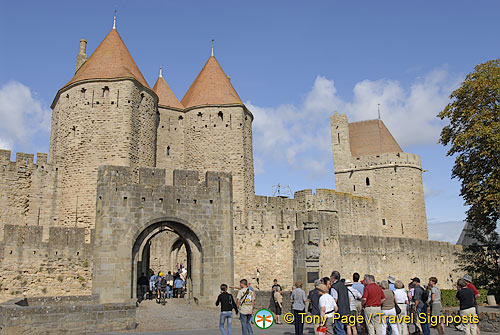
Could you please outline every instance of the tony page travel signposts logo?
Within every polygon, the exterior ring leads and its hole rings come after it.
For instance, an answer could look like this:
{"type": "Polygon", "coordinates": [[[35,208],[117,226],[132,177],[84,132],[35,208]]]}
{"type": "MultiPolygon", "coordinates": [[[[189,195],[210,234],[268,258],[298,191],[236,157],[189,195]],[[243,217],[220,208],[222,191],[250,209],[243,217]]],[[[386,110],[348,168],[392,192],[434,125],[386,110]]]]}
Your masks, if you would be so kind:
{"type": "Polygon", "coordinates": [[[257,327],[261,329],[266,329],[272,326],[274,322],[274,317],[272,313],[267,309],[261,309],[255,313],[254,318],[254,322],[257,327]]]}

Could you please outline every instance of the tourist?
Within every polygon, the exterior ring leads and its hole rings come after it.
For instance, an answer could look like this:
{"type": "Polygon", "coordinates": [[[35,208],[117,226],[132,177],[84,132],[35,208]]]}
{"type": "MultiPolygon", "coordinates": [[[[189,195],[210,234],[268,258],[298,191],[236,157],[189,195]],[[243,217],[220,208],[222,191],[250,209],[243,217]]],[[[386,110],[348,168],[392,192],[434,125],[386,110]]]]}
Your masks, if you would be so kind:
{"type": "MultiPolygon", "coordinates": [[[[359,281],[360,277],[359,273],[355,272],[353,275],[353,282],[352,287],[362,294],[364,293],[364,288],[365,286],[361,283],[359,281]]],[[[358,311],[359,313],[359,310],[358,311]]]]}
{"type": "MultiPolygon", "coordinates": [[[[361,302],[360,301],[362,297],[362,294],[352,286],[353,284],[349,279],[345,279],[344,285],[346,285],[349,295],[350,311],[350,315],[355,317],[356,319],[358,314],[357,309],[357,302],[361,302]]],[[[346,325],[347,330],[347,334],[352,335],[357,335],[357,324],[356,321],[353,325],[347,324],[346,325]]]]}
{"type": "Polygon", "coordinates": [[[146,298],[145,297],[145,296],[147,292],[149,284],[149,281],[145,275],[145,274],[146,273],[142,272],[140,277],[138,278],[138,282],[137,282],[139,289],[139,294],[138,301],[139,303],[146,298]]]}
{"type": "Polygon", "coordinates": [[[149,284],[149,288],[151,300],[155,293],[155,289],[157,277],[157,275],[153,272],[151,276],[150,275],[149,284]]]}
{"type": "Polygon", "coordinates": [[[395,285],[395,290],[394,292],[396,301],[401,311],[400,317],[398,324],[398,331],[400,335],[408,335],[408,324],[403,321],[408,312],[408,307],[409,301],[408,296],[404,288],[404,283],[400,280],[396,280],[395,285]]]}
{"type": "MultiPolygon", "coordinates": [[[[308,294],[307,299],[309,303],[308,306],[308,311],[314,318],[314,316],[318,316],[320,315],[320,311],[319,300],[320,296],[318,286],[322,284],[321,280],[317,278],[314,282],[314,289],[310,290],[308,294]]],[[[319,324],[318,320],[313,318],[314,323],[313,323],[315,332],[319,324]]]]}
{"type": "Polygon", "coordinates": [[[395,281],[396,281],[395,277],[390,275],[391,276],[388,276],[387,280],[389,284],[389,288],[391,291],[395,291],[396,287],[395,289],[395,281]]]}
{"type": "MultiPolygon", "coordinates": [[[[416,316],[416,322],[421,325],[419,327],[421,330],[423,335],[430,335],[430,330],[429,325],[427,321],[427,306],[428,294],[426,290],[420,285],[420,278],[416,277],[412,279],[414,286],[414,297],[415,305],[414,309],[416,316]]],[[[421,332],[418,330],[413,333],[416,334],[421,332]]]]}
{"type": "Polygon", "coordinates": [[[323,326],[327,327],[326,334],[329,335],[334,335],[333,322],[333,313],[339,310],[333,297],[329,294],[329,290],[327,286],[323,284],[317,286],[318,292],[319,296],[320,294],[319,300],[320,314],[322,318],[326,316],[326,320],[323,326]]]}
{"type": "Polygon", "coordinates": [[[218,297],[216,302],[216,306],[221,305],[221,310],[219,324],[219,328],[221,332],[221,335],[226,335],[225,326],[227,320],[227,335],[232,335],[232,317],[233,319],[232,310],[234,309],[237,311],[235,302],[231,294],[227,292],[228,287],[225,283],[220,286],[221,292],[218,297]]]}
{"type": "MultiPolygon", "coordinates": [[[[475,295],[472,289],[467,287],[467,283],[465,279],[462,278],[457,281],[457,291],[456,298],[460,303],[459,307],[461,316],[469,316],[476,315],[475,299],[475,295]]],[[[477,335],[477,325],[471,321],[463,323],[466,335],[477,335]]]]}
{"type": "Polygon", "coordinates": [[[183,298],[183,291],[184,283],[181,277],[177,276],[174,281],[174,297],[178,297],[177,298],[178,301],[182,296],[183,298]]]}
{"type": "Polygon", "coordinates": [[[257,289],[260,289],[260,271],[257,267],[256,269],[256,277],[255,277],[257,285],[257,289]]]}
{"type": "MultiPolygon", "coordinates": [[[[476,312],[477,315],[479,313],[478,308],[478,304],[477,302],[480,296],[480,293],[472,282],[472,277],[469,275],[467,274],[463,276],[463,278],[467,284],[467,288],[469,288],[473,290],[474,294],[474,300],[476,312]]],[[[476,326],[477,335],[480,335],[480,330],[479,326],[476,326]]]]}
{"type": "Polygon", "coordinates": [[[386,335],[381,333],[381,325],[377,313],[381,313],[381,306],[383,301],[385,301],[385,296],[383,291],[375,282],[375,276],[366,274],[364,277],[364,280],[366,284],[363,295],[361,300],[364,307],[365,320],[369,335],[386,335]]]}
{"type": "Polygon", "coordinates": [[[276,324],[282,324],[281,320],[282,308],[282,297],[281,290],[279,286],[274,286],[274,290],[272,293],[275,306],[274,307],[276,319],[276,324]]]}
{"type": "Polygon", "coordinates": [[[323,283],[330,291],[331,285],[331,281],[329,277],[325,277],[321,278],[322,285],[323,283]]]}
{"type": "Polygon", "coordinates": [[[182,263],[181,265],[181,269],[179,275],[182,281],[185,283],[187,279],[187,269],[183,267],[182,268],[182,263]]]}
{"type": "Polygon", "coordinates": [[[302,317],[299,313],[305,313],[305,302],[306,298],[304,290],[302,288],[302,281],[298,280],[295,284],[296,288],[292,291],[291,296],[292,308],[294,316],[295,331],[295,335],[303,335],[303,327],[304,325],[302,321],[302,317]]]}
{"type": "Polygon", "coordinates": [[[282,290],[282,288],[280,284],[278,284],[278,280],[276,278],[275,280],[274,278],[272,287],[271,291],[274,292],[276,286],[277,288],[278,286],[280,293],[282,290]]]}
{"type": "MultiPolygon", "coordinates": [[[[396,312],[395,305],[396,305],[395,294],[389,287],[389,281],[383,280],[380,285],[383,291],[385,298],[381,306],[382,313],[386,316],[396,316],[396,312]]],[[[391,328],[391,335],[399,335],[398,327],[396,322],[390,322],[388,317],[386,318],[387,322],[382,322],[381,327],[382,334],[386,334],[387,328],[387,324],[389,324],[391,328]]]]}
{"type": "Polygon", "coordinates": [[[415,305],[414,294],[415,296],[415,286],[412,280],[408,285],[409,286],[409,290],[408,295],[410,304],[409,307],[409,314],[410,312],[415,328],[415,332],[413,333],[422,333],[422,329],[420,324],[418,321],[418,316],[416,312],[415,305]]]}
{"type": "Polygon", "coordinates": [[[431,314],[432,316],[436,316],[438,320],[437,329],[439,335],[444,335],[444,322],[439,317],[443,315],[442,309],[441,296],[441,292],[437,284],[438,281],[436,277],[429,277],[428,287],[430,288],[430,296],[429,303],[431,314]]]}
{"type": "MultiPolygon", "coordinates": [[[[339,271],[332,271],[330,279],[332,283],[330,293],[335,300],[338,307],[338,312],[341,316],[345,316],[350,314],[350,305],[349,300],[348,291],[345,285],[340,281],[341,277],[339,271]]],[[[340,319],[336,319],[334,323],[334,331],[336,335],[345,335],[344,325],[340,319]]]]}
{"type": "Polygon", "coordinates": [[[169,299],[172,297],[173,291],[173,285],[174,283],[173,276],[170,271],[169,270],[166,276],[167,284],[166,298],[169,299]]]}
{"type": "Polygon", "coordinates": [[[240,290],[238,291],[236,303],[238,309],[240,314],[239,318],[241,323],[242,331],[242,335],[249,335],[253,334],[253,333],[250,321],[252,318],[253,311],[255,306],[255,294],[248,286],[248,282],[245,278],[240,281],[240,290]]]}

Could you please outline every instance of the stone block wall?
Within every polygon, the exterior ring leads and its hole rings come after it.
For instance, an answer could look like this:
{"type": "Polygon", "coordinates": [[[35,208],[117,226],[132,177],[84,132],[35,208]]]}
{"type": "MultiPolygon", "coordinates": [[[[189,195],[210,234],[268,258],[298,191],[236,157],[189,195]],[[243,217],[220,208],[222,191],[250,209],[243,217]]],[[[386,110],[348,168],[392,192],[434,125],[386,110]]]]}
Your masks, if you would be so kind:
{"type": "Polygon", "coordinates": [[[4,237],[0,242],[0,299],[4,301],[14,297],[56,295],[60,296],[90,293],[91,289],[91,276],[93,253],[92,244],[85,242],[85,230],[81,228],[29,226],[23,225],[4,225],[4,237]],[[44,230],[47,230],[48,241],[43,241],[44,230]]]}
{"type": "MultiPolygon", "coordinates": [[[[33,154],[17,153],[15,162],[10,160],[11,152],[7,150],[0,150],[0,240],[4,239],[4,229],[5,225],[25,225],[45,227],[50,227],[59,225],[58,217],[57,198],[57,190],[58,170],[47,162],[47,154],[39,153],[35,162],[33,154]]],[[[49,230],[45,228],[44,233],[40,238],[47,242],[49,230]]]]}
{"type": "Polygon", "coordinates": [[[135,318],[136,314],[136,307],[132,304],[99,304],[97,296],[82,296],[54,297],[19,299],[13,299],[0,305],[0,328],[5,335],[31,334],[93,334],[105,331],[111,331],[128,330],[136,328],[135,318]]]}

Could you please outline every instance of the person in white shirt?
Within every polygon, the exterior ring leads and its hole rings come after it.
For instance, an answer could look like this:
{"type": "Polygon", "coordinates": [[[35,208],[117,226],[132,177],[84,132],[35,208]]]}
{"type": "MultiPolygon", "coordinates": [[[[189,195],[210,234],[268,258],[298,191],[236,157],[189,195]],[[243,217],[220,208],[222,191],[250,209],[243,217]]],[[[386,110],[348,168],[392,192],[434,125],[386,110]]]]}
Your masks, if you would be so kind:
{"type": "MultiPolygon", "coordinates": [[[[353,283],[348,279],[346,279],[344,283],[346,286],[348,290],[349,301],[350,305],[350,314],[357,318],[357,309],[356,302],[361,300],[362,296],[362,295],[358,290],[353,287],[353,283]]],[[[347,332],[348,335],[357,335],[357,326],[356,324],[352,325],[346,324],[347,332]]]]}
{"type": "Polygon", "coordinates": [[[326,335],[334,335],[333,326],[333,313],[338,311],[337,305],[333,297],[328,293],[328,289],[326,285],[321,284],[317,287],[320,297],[319,302],[320,310],[320,314],[322,318],[326,316],[326,320],[323,326],[327,328],[326,335]]]}
{"type": "Polygon", "coordinates": [[[398,330],[400,335],[408,335],[409,331],[408,330],[408,324],[402,321],[405,316],[406,316],[408,311],[409,301],[408,295],[401,280],[397,280],[395,283],[395,292],[394,290],[395,297],[395,301],[401,309],[401,323],[398,322],[398,330]]]}

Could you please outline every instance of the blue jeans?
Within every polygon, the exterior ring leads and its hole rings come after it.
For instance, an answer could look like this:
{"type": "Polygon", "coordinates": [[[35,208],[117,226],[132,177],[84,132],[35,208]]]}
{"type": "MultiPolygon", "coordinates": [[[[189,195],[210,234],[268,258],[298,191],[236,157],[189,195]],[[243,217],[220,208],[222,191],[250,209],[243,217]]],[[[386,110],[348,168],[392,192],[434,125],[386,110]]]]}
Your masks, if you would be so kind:
{"type": "MultiPolygon", "coordinates": [[[[420,317],[418,319],[421,325],[422,329],[423,335],[430,335],[430,330],[429,325],[427,321],[427,318],[425,318],[425,323],[421,322],[420,317]]],[[[427,307],[425,304],[423,307],[418,307],[417,310],[417,315],[420,315],[420,313],[425,313],[427,316],[427,307]]],[[[420,304],[418,305],[420,306],[420,304]]]]}
{"type": "Polygon", "coordinates": [[[333,324],[333,330],[335,335],[346,335],[346,333],[344,329],[344,324],[340,321],[342,320],[336,320],[333,324]]]}
{"type": "Polygon", "coordinates": [[[222,335],[226,335],[225,329],[224,326],[226,319],[227,321],[227,335],[232,335],[232,320],[233,314],[232,316],[232,311],[222,311],[220,314],[220,316],[219,327],[222,335]]]}
{"type": "Polygon", "coordinates": [[[239,319],[240,319],[242,330],[242,335],[252,335],[253,333],[252,328],[250,323],[251,317],[252,319],[252,314],[242,314],[240,313],[239,319]]]}
{"type": "Polygon", "coordinates": [[[167,285],[166,290],[166,298],[168,299],[172,297],[172,289],[171,287],[167,285]]]}

